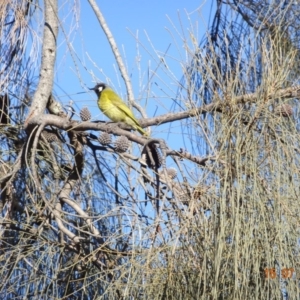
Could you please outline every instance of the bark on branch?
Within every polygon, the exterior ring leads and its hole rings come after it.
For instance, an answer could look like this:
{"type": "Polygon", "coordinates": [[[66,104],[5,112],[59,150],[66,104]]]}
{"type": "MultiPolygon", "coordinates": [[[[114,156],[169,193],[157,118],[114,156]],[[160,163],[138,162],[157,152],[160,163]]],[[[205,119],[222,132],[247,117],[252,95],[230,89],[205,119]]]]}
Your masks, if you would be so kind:
{"type": "Polygon", "coordinates": [[[57,0],[44,0],[44,14],[45,22],[43,40],[42,45],[42,57],[40,73],[40,79],[35,93],[33,98],[28,117],[24,125],[25,129],[28,126],[29,122],[32,118],[43,114],[48,100],[52,90],[54,73],[54,68],[56,56],[56,46],[58,31],[58,21],[57,17],[58,13],[57,4],[57,0]]]}

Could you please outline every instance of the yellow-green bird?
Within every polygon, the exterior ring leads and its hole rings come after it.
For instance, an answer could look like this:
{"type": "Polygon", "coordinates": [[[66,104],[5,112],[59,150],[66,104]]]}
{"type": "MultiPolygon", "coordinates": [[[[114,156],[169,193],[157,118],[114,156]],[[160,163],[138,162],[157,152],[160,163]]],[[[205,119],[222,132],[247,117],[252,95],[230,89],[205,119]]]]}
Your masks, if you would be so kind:
{"type": "Polygon", "coordinates": [[[139,123],[130,109],[123,101],[114,91],[111,87],[104,83],[99,83],[93,88],[90,90],[94,90],[97,95],[98,99],[98,106],[103,113],[110,119],[114,122],[123,122],[131,126],[138,131],[143,135],[147,136],[147,134],[141,127],[139,123]]]}

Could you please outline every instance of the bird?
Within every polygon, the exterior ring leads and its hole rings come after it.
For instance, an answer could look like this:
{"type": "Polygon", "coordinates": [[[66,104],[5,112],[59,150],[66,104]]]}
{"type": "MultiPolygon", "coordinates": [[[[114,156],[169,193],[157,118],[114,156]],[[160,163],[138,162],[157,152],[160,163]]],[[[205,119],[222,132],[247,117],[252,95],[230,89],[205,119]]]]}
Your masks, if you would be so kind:
{"type": "Polygon", "coordinates": [[[129,107],[125,103],[111,87],[105,83],[99,83],[94,87],[89,90],[94,90],[98,98],[97,104],[100,110],[110,119],[114,122],[123,122],[128,125],[129,125],[142,134],[142,135],[147,136],[147,134],[142,128],[129,107]]]}

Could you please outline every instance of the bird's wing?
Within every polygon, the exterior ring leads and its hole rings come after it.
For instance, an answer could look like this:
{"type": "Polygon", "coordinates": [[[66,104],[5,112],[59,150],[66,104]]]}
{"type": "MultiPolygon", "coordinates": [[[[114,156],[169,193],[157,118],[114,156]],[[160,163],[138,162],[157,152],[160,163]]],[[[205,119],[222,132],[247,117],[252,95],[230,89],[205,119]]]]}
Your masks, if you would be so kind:
{"type": "Polygon", "coordinates": [[[139,125],[133,113],[130,109],[117,95],[112,97],[110,94],[110,97],[109,97],[112,103],[122,111],[129,117],[138,125],[139,125]]]}

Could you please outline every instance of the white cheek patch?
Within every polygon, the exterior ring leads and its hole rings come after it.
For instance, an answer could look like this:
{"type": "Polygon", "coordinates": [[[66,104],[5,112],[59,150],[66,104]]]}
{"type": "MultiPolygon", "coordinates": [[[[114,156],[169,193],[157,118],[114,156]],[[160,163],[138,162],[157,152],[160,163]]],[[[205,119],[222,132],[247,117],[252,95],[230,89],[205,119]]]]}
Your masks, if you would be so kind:
{"type": "Polygon", "coordinates": [[[99,92],[102,92],[103,88],[101,85],[98,89],[99,92]]]}

